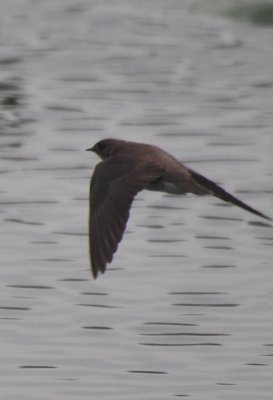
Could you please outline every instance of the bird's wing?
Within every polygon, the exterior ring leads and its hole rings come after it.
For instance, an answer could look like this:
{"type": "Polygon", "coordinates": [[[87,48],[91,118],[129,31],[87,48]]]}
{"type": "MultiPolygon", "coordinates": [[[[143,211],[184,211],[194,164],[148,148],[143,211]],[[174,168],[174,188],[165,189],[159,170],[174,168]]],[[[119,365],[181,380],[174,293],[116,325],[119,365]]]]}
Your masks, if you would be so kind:
{"type": "Polygon", "coordinates": [[[224,201],[228,202],[248,211],[267,220],[271,220],[271,218],[257,210],[248,205],[229,193],[207,178],[201,175],[190,169],[189,169],[192,179],[192,183],[195,183],[195,191],[192,192],[198,194],[211,194],[216,197],[224,201]],[[204,193],[201,192],[202,188],[204,193]],[[198,186],[200,190],[198,191],[198,186]]]}
{"type": "Polygon", "coordinates": [[[103,273],[106,268],[106,264],[111,262],[114,254],[123,235],[129,216],[129,211],[135,195],[151,182],[161,176],[162,172],[162,168],[156,165],[146,163],[145,165],[116,161],[112,159],[108,159],[97,164],[91,180],[90,189],[89,235],[89,243],[91,267],[95,279],[99,271],[103,273]]]}

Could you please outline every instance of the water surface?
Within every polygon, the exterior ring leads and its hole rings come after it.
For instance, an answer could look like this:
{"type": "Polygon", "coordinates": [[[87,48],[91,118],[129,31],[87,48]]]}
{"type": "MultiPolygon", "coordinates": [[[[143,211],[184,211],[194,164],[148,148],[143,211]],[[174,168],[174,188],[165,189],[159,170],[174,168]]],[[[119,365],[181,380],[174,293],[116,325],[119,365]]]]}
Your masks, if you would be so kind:
{"type": "Polygon", "coordinates": [[[1,246],[1,296],[0,307],[1,329],[1,398],[39,399],[169,399],[183,397],[195,399],[230,399],[251,400],[272,398],[273,350],[272,225],[241,210],[224,204],[214,198],[178,197],[146,192],[140,193],[134,204],[126,235],[107,273],[94,281],[89,271],[87,228],[89,179],[98,158],[83,151],[101,138],[110,136],[158,144],[198,171],[220,183],[251,205],[272,216],[273,137],[272,94],[273,71],[272,30],[239,24],[216,16],[191,13],[190,3],[173,0],[78,2],[24,0],[2,1],[0,16],[0,100],[1,246]]]}

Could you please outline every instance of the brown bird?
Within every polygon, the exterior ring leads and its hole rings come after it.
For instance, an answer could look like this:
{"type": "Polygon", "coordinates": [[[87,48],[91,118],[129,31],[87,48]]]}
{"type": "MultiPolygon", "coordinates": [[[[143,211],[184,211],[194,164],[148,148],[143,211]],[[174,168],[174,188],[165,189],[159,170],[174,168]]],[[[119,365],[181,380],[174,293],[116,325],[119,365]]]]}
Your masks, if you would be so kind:
{"type": "Polygon", "coordinates": [[[111,262],[121,240],[129,217],[130,208],[137,193],[144,189],[164,192],[172,194],[184,194],[189,192],[198,195],[206,195],[210,194],[227,202],[231,203],[267,220],[272,220],[262,213],[249,206],[224,190],[207,178],[188,168],[168,153],[153,145],[132,142],[114,139],[105,139],[98,142],[91,148],[86,150],[95,152],[102,160],[95,168],[91,181],[90,188],[89,242],[91,267],[95,279],[99,271],[104,273],[107,263],[111,262]]]}

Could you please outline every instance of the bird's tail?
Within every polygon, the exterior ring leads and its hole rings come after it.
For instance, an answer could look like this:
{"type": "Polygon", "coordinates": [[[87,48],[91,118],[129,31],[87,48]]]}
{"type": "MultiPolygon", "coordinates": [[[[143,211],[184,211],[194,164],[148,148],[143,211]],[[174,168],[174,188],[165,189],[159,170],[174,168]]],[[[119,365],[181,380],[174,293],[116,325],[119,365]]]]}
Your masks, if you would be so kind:
{"type": "Polygon", "coordinates": [[[249,206],[237,198],[227,192],[216,184],[205,177],[199,174],[192,170],[190,170],[191,175],[194,181],[202,188],[206,189],[209,193],[222,200],[231,203],[235,205],[256,215],[268,220],[272,221],[272,219],[264,214],[253,208],[249,206]]]}

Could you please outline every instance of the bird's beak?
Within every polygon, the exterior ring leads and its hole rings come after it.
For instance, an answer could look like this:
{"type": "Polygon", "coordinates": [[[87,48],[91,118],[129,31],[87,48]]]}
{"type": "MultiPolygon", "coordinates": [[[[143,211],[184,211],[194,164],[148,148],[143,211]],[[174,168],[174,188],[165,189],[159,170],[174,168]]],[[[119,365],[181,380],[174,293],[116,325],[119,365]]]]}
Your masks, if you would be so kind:
{"type": "Polygon", "coordinates": [[[86,149],[86,151],[90,151],[94,152],[94,147],[86,149]]]}

